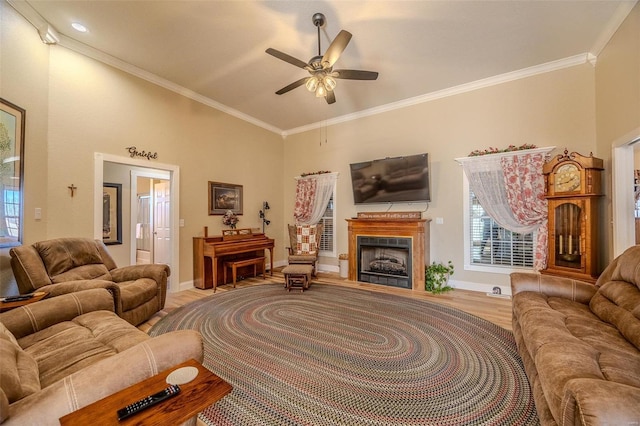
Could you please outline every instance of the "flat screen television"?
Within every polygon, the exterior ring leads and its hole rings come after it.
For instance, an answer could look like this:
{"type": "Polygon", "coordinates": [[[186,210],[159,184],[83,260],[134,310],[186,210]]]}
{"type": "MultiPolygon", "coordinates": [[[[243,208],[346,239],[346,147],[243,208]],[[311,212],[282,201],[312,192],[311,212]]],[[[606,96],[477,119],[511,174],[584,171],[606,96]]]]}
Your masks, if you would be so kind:
{"type": "Polygon", "coordinates": [[[394,203],[399,202],[430,202],[430,184],[428,154],[421,154],[401,157],[387,158],[350,164],[351,176],[354,200],[355,204],[394,203]]]}

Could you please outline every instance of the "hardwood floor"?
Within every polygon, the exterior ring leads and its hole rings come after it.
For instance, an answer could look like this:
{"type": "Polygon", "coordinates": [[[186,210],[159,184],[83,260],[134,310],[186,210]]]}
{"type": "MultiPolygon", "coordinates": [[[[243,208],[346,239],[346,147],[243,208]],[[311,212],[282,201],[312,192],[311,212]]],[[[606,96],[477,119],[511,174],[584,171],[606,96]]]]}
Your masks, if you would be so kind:
{"type": "MultiPolygon", "coordinates": [[[[440,295],[435,295],[425,292],[415,292],[411,290],[391,287],[380,285],[355,282],[342,278],[336,273],[320,273],[312,282],[312,288],[308,291],[313,291],[313,283],[317,283],[363,289],[379,292],[394,294],[412,298],[425,300],[456,308],[489,321],[508,330],[512,330],[511,317],[511,310],[512,306],[510,298],[494,297],[488,296],[484,293],[465,290],[456,290],[440,295]]],[[[196,288],[168,294],[164,309],[156,314],[148,321],[140,325],[140,329],[146,332],[163,317],[172,311],[191,302],[214,294],[213,289],[201,290],[196,288]]],[[[245,287],[265,284],[264,280],[260,278],[249,278],[236,283],[236,289],[229,284],[217,288],[215,295],[245,287]]],[[[275,269],[272,277],[267,274],[267,283],[284,283],[284,279],[280,269],[275,269]]]]}

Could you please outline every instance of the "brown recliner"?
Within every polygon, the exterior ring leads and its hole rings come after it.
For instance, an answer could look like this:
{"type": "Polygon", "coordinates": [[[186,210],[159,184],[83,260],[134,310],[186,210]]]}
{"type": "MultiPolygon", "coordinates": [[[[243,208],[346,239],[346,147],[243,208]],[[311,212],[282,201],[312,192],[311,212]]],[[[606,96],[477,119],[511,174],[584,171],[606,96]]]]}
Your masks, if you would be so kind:
{"type": "Polygon", "coordinates": [[[21,294],[37,291],[45,291],[49,293],[48,298],[92,288],[106,288],[113,294],[116,314],[133,325],[140,325],[164,307],[166,297],[167,281],[170,271],[168,265],[159,264],[126,266],[118,268],[102,241],[80,238],[59,238],[13,248],[10,251],[12,268],[21,294]]]}
{"type": "Polygon", "coordinates": [[[288,256],[288,264],[291,265],[297,264],[310,265],[313,267],[312,275],[316,277],[317,271],[317,265],[319,254],[320,241],[323,233],[323,223],[321,222],[315,225],[316,249],[314,253],[309,253],[301,251],[297,249],[298,244],[297,225],[288,225],[288,229],[290,242],[290,246],[287,247],[289,255],[288,256]]]}
{"type": "MultiPolygon", "coordinates": [[[[26,425],[60,425],[59,418],[191,359],[202,362],[204,353],[201,333],[194,330],[179,330],[152,337],[115,315],[113,297],[107,290],[99,288],[76,292],[40,301],[0,314],[0,422],[3,426],[26,425]]],[[[193,417],[188,424],[195,425],[198,418],[193,417]]]]}

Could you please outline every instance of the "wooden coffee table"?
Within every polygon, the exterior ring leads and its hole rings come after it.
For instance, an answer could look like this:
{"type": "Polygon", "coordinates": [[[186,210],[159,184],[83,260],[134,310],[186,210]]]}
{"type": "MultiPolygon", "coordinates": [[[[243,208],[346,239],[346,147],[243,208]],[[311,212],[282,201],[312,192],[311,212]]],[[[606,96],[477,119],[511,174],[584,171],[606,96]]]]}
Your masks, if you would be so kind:
{"type": "Polygon", "coordinates": [[[28,299],[21,300],[9,302],[0,301],[0,312],[8,311],[9,310],[39,301],[46,297],[50,293],[43,291],[33,293],[33,296],[28,299]]]}
{"type": "Polygon", "coordinates": [[[233,389],[231,385],[205,368],[198,362],[192,359],[127,388],[60,418],[61,425],[130,425],[173,425],[182,423],[225,396],[233,389]],[[179,368],[188,366],[196,367],[199,372],[197,377],[189,383],[180,385],[181,390],[179,394],[121,421],[117,417],[117,410],[122,408],[145,397],[160,391],[167,387],[166,378],[170,373],[179,368]]]}

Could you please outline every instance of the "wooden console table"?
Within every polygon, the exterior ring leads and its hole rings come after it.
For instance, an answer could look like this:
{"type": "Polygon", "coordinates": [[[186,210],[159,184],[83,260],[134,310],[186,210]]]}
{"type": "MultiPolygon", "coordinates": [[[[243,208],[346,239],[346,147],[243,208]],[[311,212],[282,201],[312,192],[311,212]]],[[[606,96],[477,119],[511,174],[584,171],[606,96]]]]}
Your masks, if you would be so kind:
{"type": "Polygon", "coordinates": [[[4,301],[0,301],[0,312],[8,311],[9,310],[36,302],[41,300],[46,297],[50,293],[43,291],[39,291],[32,294],[34,295],[28,299],[13,301],[6,302],[4,301]]]}
{"type": "Polygon", "coordinates": [[[114,425],[124,426],[129,425],[157,425],[162,424],[173,425],[182,423],[231,392],[233,386],[208,370],[199,363],[192,359],[127,388],[60,418],[60,422],[62,426],[95,424],[103,426],[114,425]],[[179,386],[181,390],[179,394],[121,421],[117,418],[117,410],[167,387],[166,378],[170,373],[179,368],[189,366],[196,367],[199,372],[197,377],[190,382],[179,386]]]}

